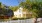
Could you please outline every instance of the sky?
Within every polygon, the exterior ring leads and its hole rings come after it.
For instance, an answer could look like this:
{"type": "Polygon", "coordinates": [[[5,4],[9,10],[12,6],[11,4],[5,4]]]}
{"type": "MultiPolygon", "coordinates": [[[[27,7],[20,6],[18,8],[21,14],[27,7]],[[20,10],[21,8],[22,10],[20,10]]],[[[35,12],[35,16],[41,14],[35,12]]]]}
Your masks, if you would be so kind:
{"type": "Polygon", "coordinates": [[[17,0],[0,0],[0,3],[1,1],[3,5],[4,4],[8,6],[18,6],[19,4],[17,0]]]}
{"type": "MultiPolygon", "coordinates": [[[[4,4],[8,6],[18,6],[19,4],[17,0],[0,0],[0,3],[1,1],[3,5],[4,4]]],[[[38,0],[40,1],[42,0],[38,0]]]]}

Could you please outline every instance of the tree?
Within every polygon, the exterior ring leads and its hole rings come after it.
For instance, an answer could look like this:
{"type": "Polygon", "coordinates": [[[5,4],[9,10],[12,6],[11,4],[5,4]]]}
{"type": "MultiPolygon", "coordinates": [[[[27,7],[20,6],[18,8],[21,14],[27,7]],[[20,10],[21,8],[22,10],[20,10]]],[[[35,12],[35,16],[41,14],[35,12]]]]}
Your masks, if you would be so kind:
{"type": "Polygon", "coordinates": [[[9,7],[9,9],[10,9],[14,11],[15,11],[20,7],[16,6],[14,7],[9,7]]]}
{"type": "Polygon", "coordinates": [[[36,22],[37,20],[37,18],[42,15],[41,13],[42,9],[40,12],[40,10],[42,7],[41,1],[40,3],[39,0],[37,1],[38,0],[33,0],[29,1],[31,0],[26,0],[26,2],[21,2],[20,5],[27,9],[29,9],[29,11],[32,11],[33,15],[32,13],[32,17],[36,18],[36,22]],[[29,4],[29,8],[28,6],[29,4]],[[31,1],[32,1],[32,2],[31,3],[31,1]]]}
{"type": "Polygon", "coordinates": [[[0,9],[1,7],[1,1],[0,3],[0,9]]]}

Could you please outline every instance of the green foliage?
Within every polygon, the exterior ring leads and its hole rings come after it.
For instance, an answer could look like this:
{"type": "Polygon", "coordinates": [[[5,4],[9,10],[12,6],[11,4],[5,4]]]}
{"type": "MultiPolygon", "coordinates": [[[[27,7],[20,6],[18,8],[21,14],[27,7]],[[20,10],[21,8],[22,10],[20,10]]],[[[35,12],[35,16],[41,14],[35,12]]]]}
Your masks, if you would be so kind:
{"type": "Polygon", "coordinates": [[[1,1],[0,4],[1,6],[1,1]]]}
{"type": "Polygon", "coordinates": [[[2,4],[0,1],[0,6],[2,4]]]}
{"type": "Polygon", "coordinates": [[[14,7],[13,7],[8,8],[12,10],[15,11],[20,7],[16,6],[14,7]]]}
{"type": "Polygon", "coordinates": [[[42,9],[41,11],[42,7],[42,2],[39,2],[39,0],[38,1],[36,0],[32,1],[34,0],[29,1],[31,0],[26,0],[26,2],[22,2],[19,4],[30,11],[32,11],[33,15],[32,13],[32,17],[42,17],[42,9]]]}

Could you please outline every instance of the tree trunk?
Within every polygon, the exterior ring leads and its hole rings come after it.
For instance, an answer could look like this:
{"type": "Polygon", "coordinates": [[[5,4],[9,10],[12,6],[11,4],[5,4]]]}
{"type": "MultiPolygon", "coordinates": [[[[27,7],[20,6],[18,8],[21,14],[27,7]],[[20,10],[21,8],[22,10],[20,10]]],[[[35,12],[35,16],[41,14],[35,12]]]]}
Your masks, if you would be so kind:
{"type": "Polygon", "coordinates": [[[36,17],[34,23],[37,23],[37,19],[36,17]]]}

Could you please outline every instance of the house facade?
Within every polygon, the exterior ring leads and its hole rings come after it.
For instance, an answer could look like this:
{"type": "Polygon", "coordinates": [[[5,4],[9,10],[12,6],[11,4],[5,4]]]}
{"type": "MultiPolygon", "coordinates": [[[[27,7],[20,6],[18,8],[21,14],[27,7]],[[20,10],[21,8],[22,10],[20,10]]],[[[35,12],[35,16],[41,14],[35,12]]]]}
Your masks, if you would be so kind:
{"type": "Polygon", "coordinates": [[[14,12],[14,17],[19,18],[27,18],[32,16],[32,12],[28,12],[28,10],[24,8],[20,7],[17,11],[14,12]]]}

